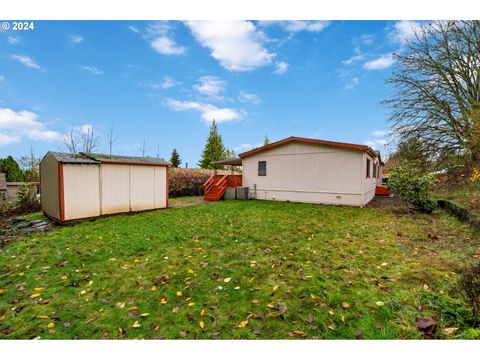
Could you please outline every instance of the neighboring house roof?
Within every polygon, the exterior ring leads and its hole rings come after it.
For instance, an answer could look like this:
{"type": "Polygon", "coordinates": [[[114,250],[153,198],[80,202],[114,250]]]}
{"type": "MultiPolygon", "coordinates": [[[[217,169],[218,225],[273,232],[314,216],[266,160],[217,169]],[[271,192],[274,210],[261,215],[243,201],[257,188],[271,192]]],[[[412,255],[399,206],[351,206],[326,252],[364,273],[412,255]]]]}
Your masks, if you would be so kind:
{"type": "Polygon", "coordinates": [[[138,157],[118,155],[113,155],[99,154],[89,153],[89,154],[81,152],[77,154],[54,152],[49,152],[56,160],[63,163],[78,164],[95,164],[106,163],[129,164],[163,165],[168,167],[171,163],[160,158],[146,157],[138,157]]]}
{"type": "Polygon", "coordinates": [[[374,155],[378,155],[369,146],[357,144],[338,142],[323,140],[307,138],[297,137],[293,136],[256,148],[238,155],[242,158],[279,146],[291,142],[299,142],[310,143],[319,145],[323,145],[336,147],[352,149],[362,151],[368,151],[374,155]]]}

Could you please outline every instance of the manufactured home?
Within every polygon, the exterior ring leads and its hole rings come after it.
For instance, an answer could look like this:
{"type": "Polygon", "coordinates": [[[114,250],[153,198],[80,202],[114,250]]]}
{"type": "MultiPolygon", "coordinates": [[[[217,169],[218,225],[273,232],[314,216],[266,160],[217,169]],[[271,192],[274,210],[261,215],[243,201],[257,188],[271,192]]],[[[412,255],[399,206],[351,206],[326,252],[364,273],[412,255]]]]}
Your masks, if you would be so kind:
{"type": "Polygon", "coordinates": [[[154,209],[168,208],[168,170],[170,163],[161,159],[145,157],[114,156],[99,154],[70,154],[54,152],[48,152],[40,163],[40,181],[42,210],[47,216],[61,223],[79,219],[92,218],[104,215],[154,209]]]}
{"type": "Polygon", "coordinates": [[[217,175],[207,181],[205,189],[205,200],[218,200],[228,188],[231,181],[230,176],[236,177],[234,182],[241,185],[242,190],[248,192],[248,198],[267,200],[358,206],[363,207],[374,198],[377,187],[381,185],[383,163],[379,153],[368,146],[364,145],[296,137],[290,137],[240,154],[238,158],[221,161],[217,162],[224,165],[242,166],[242,175],[217,175]]]}

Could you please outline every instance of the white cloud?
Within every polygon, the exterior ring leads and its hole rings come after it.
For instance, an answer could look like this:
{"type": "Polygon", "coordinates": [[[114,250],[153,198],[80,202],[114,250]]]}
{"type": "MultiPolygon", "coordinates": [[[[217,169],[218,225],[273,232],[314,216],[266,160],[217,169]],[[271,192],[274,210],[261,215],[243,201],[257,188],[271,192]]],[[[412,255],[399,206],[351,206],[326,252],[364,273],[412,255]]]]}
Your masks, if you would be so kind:
{"type": "Polygon", "coordinates": [[[99,75],[103,74],[103,71],[95,67],[91,66],[83,66],[79,65],[78,67],[83,70],[87,71],[95,75],[99,75]]]}
{"type": "Polygon", "coordinates": [[[275,67],[274,73],[279,75],[282,74],[286,73],[288,69],[289,65],[289,64],[283,61],[278,61],[280,62],[276,62],[275,67]]]}
{"type": "Polygon", "coordinates": [[[347,90],[351,90],[356,87],[359,83],[359,81],[358,77],[353,77],[350,82],[345,85],[345,89],[347,90]]]}
{"type": "Polygon", "coordinates": [[[233,149],[235,152],[236,153],[241,153],[252,149],[255,147],[251,144],[242,144],[238,146],[233,148],[233,149]]]}
{"type": "Polygon", "coordinates": [[[10,58],[22,64],[27,67],[34,69],[42,70],[42,68],[36,62],[33,58],[23,55],[10,55],[10,58]]]}
{"type": "Polygon", "coordinates": [[[179,46],[172,40],[166,36],[162,36],[152,41],[151,44],[152,48],[159,53],[165,55],[180,55],[184,53],[186,49],[185,47],[179,46]]]}
{"type": "Polygon", "coordinates": [[[148,25],[146,31],[145,38],[149,41],[152,48],[157,52],[164,55],[180,55],[186,52],[186,48],[185,47],[177,45],[175,41],[171,38],[170,31],[170,25],[166,22],[156,22],[148,25]]]}
{"type": "Polygon", "coordinates": [[[292,32],[299,32],[303,31],[314,32],[319,32],[323,30],[330,25],[330,21],[300,21],[294,20],[296,21],[260,21],[260,24],[264,26],[274,25],[278,25],[282,27],[285,31],[292,32]]]}
{"type": "Polygon", "coordinates": [[[357,55],[355,55],[350,58],[346,60],[342,60],[342,63],[346,65],[350,65],[351,64],[359,61],[363,59],[365,57],[361,54],[357,55]]]}
{"type": "Polygon", "coordinates": [[[261,101],[261,97],[254,93],[249,93],[243,90],[240,90],[239,96],[238,99],[243,102],[246,102],[254,104],[259,104],[261,101]]]}
{"type": "Polygon", "coordinates": [[[7,40],[9,43],[9,44],[14,45],[20,42],[21,38],[20,36],[9,36],[8,35],[7,40]]]}
{"type": "Polygon", "coordinates": [[[218,124],[219,123],[231,121],[239,119],[243,117],[243,112],[237,111],[236,109],[228,108],[219,108],[213,105],[209,104],[201,103],[193,101],[181,101],[173,99],[167,98],[165,101],[165,105],[178,112],[191,110],[199,112],[203,121],[209,124],[214,118],[218,124]]]}
{"type": "Polygon", "coordinates": [[[221,95],[225,90],[226,85],[226,81],[223,80],[215,76],[204,76],[198,79],[198,84],[194,85],[194,89],[201,94],[206,95],[214,99],[219,100],[223,100],[223,96],[221,95]]]}
{"type": "Polygon", "coordinates": [[[79,44],[83,42],[83,37],[79,35],[69,34],[66,36],[68,37],[68,41],[71,46],[74,46],[79,44]]]}
{"type": "Polygon", "coordinates": [[[394,63],[394,60],[391,52],[383,55],[378,58],[365,63],[363,66],[364,69],[369,70],[381,70],[385,69],[389,67],[394,63]]]}
{"type": "Polygon", "coordinates": [[[403,20],[395,23],[391,29],[388,35],[391,40],[402,45],[406,45],[407,42],[415,37],[415,33],[419,31],[422,27],[422,24],[419,22],[407,20],[403,20]]]}
{"type": "Polygon", "coordinates": [[[152,83],[148,84],[149,87],[155,90],[166,90],[171,88],[177,85],[178,83],[170,77],[164,77],[163,81],[159,83],[152,83]]]}
{"type": "Polygon", "coordinates": [[[52,141],[60,139],[60,133],[47,129],[43,123],[39,121],[37,114],[27,111],[21,111],[17,112],[8,108],[0,108],[0,145],[6,145],[20,142],[24,138],[37,141],[52,141]]]}
{"type": "Polygon", "coordinates": [[[373,44],[374,40],[374,36],[371,34],[363,34],[360,38],[361,42],[366,45],[369,45],[373,44]]]}
{"type": "Polygon", "coordinates": [[[388,132],[385,130],[377,130],[372,132],[372,135],[376,137],[382,137],[386,135],[387,135],[388,132]]]}
{"type": "Polygon", "coordinates": [[[140,33],[140,30],[135,26],[128,26],[128,29],[133,32],[136,33],[140,33]]]}
{"type": "Polygon", "coordinates": [[[230,71],[236,71],[240,72],[253,70],[271,63],[276,54],[270,52],[262,46],[265,39],[265,35],[256,29],[254,24],[249,21],[187,21],[186,24],[190,29],[195,38],[202,46],[210,49],[212,57],[220,62],[221,66],[230,71]]]}

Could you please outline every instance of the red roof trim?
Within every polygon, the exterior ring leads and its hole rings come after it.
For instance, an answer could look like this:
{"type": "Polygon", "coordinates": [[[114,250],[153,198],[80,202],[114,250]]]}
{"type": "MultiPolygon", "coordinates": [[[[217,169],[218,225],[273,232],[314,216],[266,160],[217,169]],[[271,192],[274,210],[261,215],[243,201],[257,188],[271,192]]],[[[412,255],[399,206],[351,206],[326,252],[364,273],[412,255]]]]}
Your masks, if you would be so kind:
{"type": "Polygon", "coordinates": [[[322,140],[306,138],[291,136],[293,137],[286,138],[255,149],[239,154],[240,157],[243,158],[268,149],[294,141],[323,145],[352,149],[356,150],[365,151],[371,150],[369,146],[356,144],[338,142],[322,140]]]}

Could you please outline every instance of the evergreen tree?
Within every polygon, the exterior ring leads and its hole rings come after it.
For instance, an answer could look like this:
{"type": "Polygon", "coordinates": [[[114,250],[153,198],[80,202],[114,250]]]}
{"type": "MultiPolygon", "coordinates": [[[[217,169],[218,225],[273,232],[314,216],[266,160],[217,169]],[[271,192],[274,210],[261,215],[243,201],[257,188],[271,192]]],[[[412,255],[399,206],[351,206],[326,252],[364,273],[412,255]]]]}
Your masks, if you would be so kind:
{"type": "Polygon", "coordinates": [[[8,156],[7,158],[3,159],[0,160],[0,172],[5,173],[7,183],[8,182],[19,182],[23,181],[23,174],[18,164],[12,156],[8,156]]]}
{"type": "Polygon", "coordinates": [[[172,151],[171,155],[170,162],[174,168],[176,168],[180,167],[181,162],[182,162],[178,152],[175,147],[172,151]]]}
{"type": "Polygon", "coordinates": [[[207,142],[203,151],[201,160],[198,164],[201,168],[218,169],[224,168],[222,167],[224,166],[216,164],[212,164],[212,162],[224,159],[226,151],[222,141],[221,135],[218,133],[218,129],[215,120],[213,120],[210,130],[210,133],[207,142]]]}
{"type": "Polygon", "coordinates": [[[266,136],[265,134],[264,141],[263,145],[268,145],[270,142],[270,140],[267,134],[266,136]]]}

